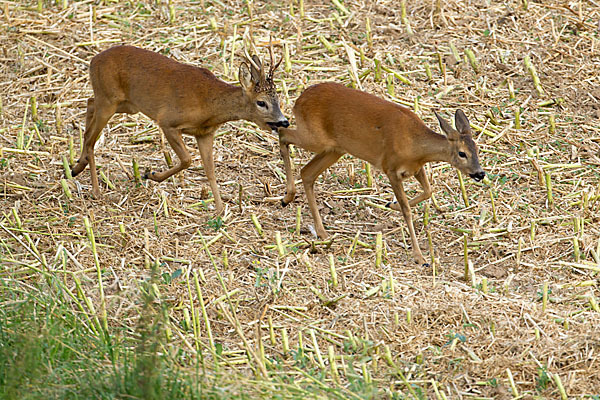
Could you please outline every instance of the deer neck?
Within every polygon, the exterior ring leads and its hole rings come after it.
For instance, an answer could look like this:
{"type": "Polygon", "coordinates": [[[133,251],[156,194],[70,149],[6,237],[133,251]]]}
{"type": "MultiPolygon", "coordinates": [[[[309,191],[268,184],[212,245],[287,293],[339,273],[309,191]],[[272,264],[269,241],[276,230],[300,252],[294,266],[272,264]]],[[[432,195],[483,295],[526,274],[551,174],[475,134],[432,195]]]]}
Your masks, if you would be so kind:
{"type": "Polygon", "coordinates": [[[451,148],[450,143],[446,136],[439,134],[432,130],[427,130],[427,139],[423,141],[421,150],[424,155],[424,162],[435,162],[440,161],[449,162],[451,158],[451,148]]]}
{"type": "Polygon", "coordinates": [[[210,125],[219,125],[226,122],[244,119],[248,119],[249,113],[245,93],[241,87],[227,84],[219,91],[215,91],[214,97],[212,103],[215,108],[215,112],[210,120],[210,125]]]}

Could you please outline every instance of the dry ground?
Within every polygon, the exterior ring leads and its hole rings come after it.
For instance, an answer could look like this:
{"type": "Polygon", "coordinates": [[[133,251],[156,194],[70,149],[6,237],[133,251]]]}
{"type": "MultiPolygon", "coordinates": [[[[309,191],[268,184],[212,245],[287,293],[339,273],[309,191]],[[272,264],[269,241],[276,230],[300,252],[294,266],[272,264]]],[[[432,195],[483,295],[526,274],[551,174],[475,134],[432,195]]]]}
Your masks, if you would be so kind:
{"type": "MultiPolygon", "coordinates": [[[[310,368],[321,369],[312,334],[329,369],[328,346],[336,356],[340,385],[349,385],[350,363],[359,377],[390,393],[408,390],[386,358],[386,348],[407,379],[430,397],[467,398],[560,397],[559,381],[570,399],[600,394],[598,275],[600,268],[600,38],[600,4],[592,0],[531,2],[449,1],[408,2],[404,21],[399,1],[345,1],[340,8],[333,2],[305,1],[303,18],[299,3],[246,1],[157,2],[41,2],[13,2],[0,0],[0,181],[1,199],[0,236],[1,278],[14,281],[25,291],[43,276],[36,269],[64,269],[67,286],[76,291],[73,275],[99,311],[101,307],[94,259],[83,218],[92,221],[110,325],[128,332],[136,323],[138,282],[148,276],[148,262],[160,261],[161,272],[172,276],[160,294],[171,305],[172,345],[194,353],[194,332],[184,323],[187,309],[199,307],[197,290],[187,290],[194,271],[199,277],[214,341],[223,345],[224,369],[247,370],[242,335],[253,350],[261,336],[266,359],[305,380],[281,340],[287,335],[291,352],[302,342],[310,368]],[[77,159],[87,98],[92,94],[86,70],[92,56],[116,43],[127,43],[164,53],[180,61],[207,67],[224,80],[234,82],[244,31],[250,30],[264,57],[269,34],[288,47],[291,63],[276,73],[285,115],[290,115],[293,102],[307,85],[327,80],[357,85],[372,93],[418,109],[418,115],[435,130],[434,109],[450,117],[456,108],[464,109],[475,129],[483,168],[489,172],[489,185],[464,181],[468,206],[462,196],[457,173],[449,165],[433,164],[428,170],[435,198],[413,209],[420,244],[436,268],[424,269],[412,263],[406,245],[406,226],[400,213],[378,208],[392,198],[391,187],[380,171],[374,171],[370,188],[362,161],[346,156],[324,174],[316,186],[325,224],[335,236],[329,243],[313,243],[312,220],[300,185],[296,202],[284,209],[278,204],[285,187],[276,137],[247,122],[226,123],[219,131],[214,150],[219,184],[227,203],[224,215],[216,218],[197,149],[193,151],[195,167],[161,184],[133,181],[131,164],[135,157],[143,169],[165,169],[160,133],[144,115],[114,117],[96,147],[97,164],[113,187],[102,184],[102,199],[91,198],[89,169],[67,183],[73,198],[68,200],[60,183],[71,137],[77,159]],[[222,309],[224,292],[201,240],[205,239],[225,282],[243,332],[236,331],[222,309]],[[537,70],[543,92],[539,94],[523,61],[527,55],[537,70]],[[376,232],[383,232],[383,261],[376,266],[376,232]],[[465,241],[472,273],[464,280],[465,241]],[[333,285],[329,262],[335,263],[339,285],[333,285]],[[296,206],[301,207],[301,230],[296,232],[296,206]],[[550,289],[545,310],[542,302],[543,284],[550,289]],[[261,236],[250,219],[254,214],[263,228],[261,236]],[[468,49],[474,53],[475,69],[467,60],[468,49]],[[374,59],[384,68],[379,79],[374,59]],[[275,245],[280,234],[284,255],[275,245]],[[37,116],[32,115],[32,98],[36,100],[37,116]],[[351,69],[351,52],[358,67],[351,69]]],[[[293,156],[297,171],[311,156],[300,149],[293,156]]],[[[209,346],[205,322],[201,322],[198,338],[209,346]]],[[[336,377],[325,373],[325,385],[337,386],[336,377]]],[[[411,180],[406,189],[413,194],[417,184],[411,180]]]]}

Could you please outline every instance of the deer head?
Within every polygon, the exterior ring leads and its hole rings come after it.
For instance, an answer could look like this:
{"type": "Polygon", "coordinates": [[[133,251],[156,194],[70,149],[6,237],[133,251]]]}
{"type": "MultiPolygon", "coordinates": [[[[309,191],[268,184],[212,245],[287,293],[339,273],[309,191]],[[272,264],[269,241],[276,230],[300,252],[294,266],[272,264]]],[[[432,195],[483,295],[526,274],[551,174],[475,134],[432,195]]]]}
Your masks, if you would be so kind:
{"type": "Polygon", "coordinates": [[[246,106],[248,114],[248,120],[254,122],[262,128],[276,131],[278,127],[288,127],[289,123],[280,110],[278,97],[273,79],[273,74],[283,59],[274,64],[271,42],[269,47],[270,57],[270,67],[269,72],[265,74],[262,64],[258,56],[254,55],[250,57],[245,49],[246,61],[240,64],[239,73],[239,79],[246,96],[246,106]]]}
{"type": "Polygon", "coordinates": [[[462,172],[468,175],[476,181],[480,181],[485,177],[485,173],[479,164],[478,155],[478,149],[476,144],[473,140],[469,121],[462,110],[457,109],[455,116],[455,121],[456,129],[452,128],[449,122],[447,121],[436,112],[435,114],[440,124],[441,128],[446,135],[450,145],[450,164],[462,172]]]}

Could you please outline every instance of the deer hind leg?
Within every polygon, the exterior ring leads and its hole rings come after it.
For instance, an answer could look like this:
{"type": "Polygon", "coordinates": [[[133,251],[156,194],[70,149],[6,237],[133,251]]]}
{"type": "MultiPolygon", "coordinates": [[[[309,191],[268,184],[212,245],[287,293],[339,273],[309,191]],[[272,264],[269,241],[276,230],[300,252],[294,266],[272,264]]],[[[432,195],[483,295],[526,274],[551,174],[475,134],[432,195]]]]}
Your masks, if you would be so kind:
{"type": "Polygon", "coordinates": [[[93,97],[88,100],[88,105],[86,113],[86,129],[84,135],[84,141],[82,153],[78,161],[71,170],[72,176],[76,176],[85,169],[89,163],[92,185],[92,192],[95,197],[99,197],[100,194],[94,155],[94,146],[99,136],[109,120],[116,111],[116,107],[109,104],[98,104],[93,97]]]}
{"type": "Polygon", "coordinates": [[[214,132],[217,130],[215,129],[203,135],[195,135],[197,144],[200,151],[203,165],[206,176],[209,182],[215,203],[215,209],[217,214],[221,214],[223,210],[223,204],[215,175],[215,169],[213,155],[214,132]]]}
{"type": "Polygon", "coordinates": [[[146,173],[144,177],[157,182],[162,182],[180,171],[188,168],[191,164],[192,158],[188,151],[184,142],[183,141],[180,130],[172,128],[161,127],[166,137],[168,142],[178,157],[179,159],[179,163],[166,171],[146,173]]]}
{"type": "Polygon", "coordinates": [[[402,182],[396,175],[396,171],[392,171],[388,176],[403,215],[409,230],[412,248],[412,254],[416,262],[424,266],[428,266],[423,256],[418,243],[415,232],[409,203],[404,190],[402,182]]]}
{"type": "MultiPolygon", "coordinates": [[[[84,143],[88,136],[89,136],[89,132],[93,118],[95,110],[94,103],[94,97],[88,99],[86,113],[85,129],[84,138],[84,143]]],[[[82,152],[78,160],[76,165],[72,167],[71,172],[72,176],[75,176],[82,172],[88,164],[87,156],[86,151],[86,146],[82,145],[82,152]]]]}
{"type": "Polygon", "coordinates": [[[323,239],[327,238],[328,235],[323,225],[322,221],[315,198],[314,191],[314,183],[317,177],[338,160],[345,153],[335,152],[323,152],[318,154],[307,164],[301,170],[302,181],[304,186],[306,195],[314,222],[316,231],[319,237],[323,239]]]}
{"type": "Polygon", "coordinates": [[[284,128],[279,128],[279,137],[280,153],[284,163],[285,172],[286,176],[286,192],[284,197],[281,202],[284,207],[286,206],[294,200],[296,193],[295,183],[293,169],[289,153],[289,144],[286,140],[286,137],[290,135],[295,131],[290,129],[284,128]]]}

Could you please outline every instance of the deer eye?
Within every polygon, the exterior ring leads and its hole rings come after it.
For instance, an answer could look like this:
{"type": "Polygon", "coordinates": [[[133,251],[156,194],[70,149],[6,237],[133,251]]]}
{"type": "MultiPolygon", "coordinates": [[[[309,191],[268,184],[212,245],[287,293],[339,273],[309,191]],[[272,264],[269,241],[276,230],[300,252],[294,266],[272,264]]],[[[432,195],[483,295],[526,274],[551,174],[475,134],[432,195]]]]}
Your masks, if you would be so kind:
{"type": "Polygon", "coordinates": [[[467,158],[466,153],[462,151],[459,151],[458,154],[461,158],[467,158]]]}
{"type": "Polygon", "coordinates": [[[263,108],[266,107],[266,103],[263,101],[257,101],[257,103],[256,103],[258,106],[263,108]]]}

